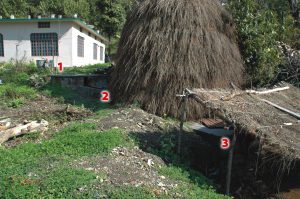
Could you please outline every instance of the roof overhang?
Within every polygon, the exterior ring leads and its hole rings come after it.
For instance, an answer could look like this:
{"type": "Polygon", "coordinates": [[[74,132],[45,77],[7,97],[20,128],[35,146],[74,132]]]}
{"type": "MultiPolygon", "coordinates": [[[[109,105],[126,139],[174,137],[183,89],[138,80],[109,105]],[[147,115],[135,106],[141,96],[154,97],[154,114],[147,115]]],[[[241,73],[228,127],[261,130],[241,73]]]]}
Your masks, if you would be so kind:
{"type": "Polygon", "coordinates": [[[40,22],[46,21],[61,22],[73,22],[75,23],[86,30],[90,32],[105,44],[107,44],[109,43],[108,39],[107,39],[96,31],[87,25],[85,22],[78,18],[33,18],[29,19],[25,18],[18,18],[14,19],[0,19],[0,24],[3,23],[21,23],[40,22]]]}

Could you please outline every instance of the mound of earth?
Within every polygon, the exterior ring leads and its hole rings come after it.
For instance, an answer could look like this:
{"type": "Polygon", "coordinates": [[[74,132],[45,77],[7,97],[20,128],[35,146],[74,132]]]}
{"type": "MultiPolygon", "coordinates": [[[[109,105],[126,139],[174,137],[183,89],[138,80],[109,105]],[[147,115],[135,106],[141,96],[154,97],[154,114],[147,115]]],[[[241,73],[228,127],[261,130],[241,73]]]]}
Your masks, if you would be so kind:
{"type": "Polygon", "coordinates": [[[82,168],[89,171],[92,171],[99,175],[100,180],[104,185],[123,186],[132,186],[137,187],[142,186],[146,186],[152,189],[154,192],[161,193],[165,192],[166,193],[178,185],[177,181],[171,180],[164,176],[159,174],[158,169],[164,166],[166,166],[163,160],[157,156],[147,153],[143,151],[137,147],[131,148],[122,147],[118,147],[113,149],[111,153],[107,156],[103,156],[89,157],[74,161],[71,166],[78,168],[82,168]]]}

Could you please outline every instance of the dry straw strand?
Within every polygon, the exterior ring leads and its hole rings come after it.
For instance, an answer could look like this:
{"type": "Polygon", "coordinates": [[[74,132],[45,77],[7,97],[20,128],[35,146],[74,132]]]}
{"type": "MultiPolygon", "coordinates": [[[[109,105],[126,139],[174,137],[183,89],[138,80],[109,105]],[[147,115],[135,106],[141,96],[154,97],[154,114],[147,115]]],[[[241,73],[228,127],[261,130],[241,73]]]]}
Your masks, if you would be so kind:
{"type": "MultiPolygon", "coordinates": [[[[176,94],[180,94],[185,88],[228,88],[230,81],[237,85],[242,85],[244,78],[243,76],[244,72],[243,62],[235,38],[233,21],[231,16],[220,4],[217,0],[144,0],[132,12],[129,16],[123,30],[117,54],[117,61],[115,69],[112,73],[111,90],[115,101],[130,103],[138,101],[146,111],[160,115],[166,114],[177,117],[179,101],[176,97],[176,94]]],[[[189,118],[194,118],[199,116],[199,107],[189,102],[189,118]]]]}

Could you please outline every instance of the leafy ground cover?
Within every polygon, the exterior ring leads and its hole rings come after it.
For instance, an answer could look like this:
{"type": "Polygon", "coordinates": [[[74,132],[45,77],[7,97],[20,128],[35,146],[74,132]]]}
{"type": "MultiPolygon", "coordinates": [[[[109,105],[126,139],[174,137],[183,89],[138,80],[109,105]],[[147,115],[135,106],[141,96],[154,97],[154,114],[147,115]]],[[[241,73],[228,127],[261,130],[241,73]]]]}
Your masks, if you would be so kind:
{"type": "Polygon", "coordinates": [[[95,173],[85,169],[77,168],[70,166],[70,162],[83,157],[101,157],[107,154],[114,148],[118,146],[133,147],[134,143],[124,132],[118,129],[111,129],[103,132],[98,131],[95,124],[77,122],[63,129],[51,139],[37,144],[30,142],[22,144],[12,149],[0,148],[1,157],[0,158],[0,194],[1,198],[69,198],[73,197],[82,198],[90,198],[95,196],[104,196],[110,198],[171,198],[170,194],[180,193],[185,198],[226,198],[216,193],[208,180],[199,173],[189,171],[172,165],[167,165],[159,169],[159,173],[178,182],[178,186],[169,193],[156,193],[150,188],[146,186],[137,187],[129,186],[124,186],[116,187],[110,184],[106,184],[101,181],[103,173],[95,173]]]}
{"type": "MultiPolygon", "coordinates": [[[[109,105],[80,97],[76,92],[54,85],[48,84],[40,88],[32,88],[28,80],[32,74],[47,75],[49,71],[41,71],[31,64],[17,65],[6,64],[0,66],[0,77],[4,83],[0,87],[0,115],[10,116],[13,120],[36,119],[42,118],[49,120],[51,126],[60,127],[55,130],[51,128],[49,132],[43,133],[38,132],[13,139],[6,144],[0,147],[0,198],[137,198],[171,198],[175,197],[192,198],[226,198],[222,195],[217,194],[208,180],[199,173],[193,171],[186,166],[181,164],[179,159],[172,151],[174,145],[168,137],[161,138],[161,149],[148,151],[158,157],[169,157],[175,160],[169,164],[165,164],[161,167],[155,167],[153,172],[164,176],[178,185],[168,192],[160,191],[149,186],[115,185],[111,183],[103,182],[103,178],[110,178],[109,174],[104,172],[94,172],[86,168],[72,166],[73,162],[85,158],[93,158],[106,160],[106,165],[112,161],[111,151],[120,146],[129,148],[142,147],[142,142],[137,142],[129,132],[145,133],[161,124],[163,119],[155,116],[150,116],[138,108],[134,111],[125,109],[120,105],[113,107],[109,105]],[[66,103],[85,108],[79,109],[75,108],[75,112],[66,112],[67,107],[66,103]],[[72,117],[76,118],[77,122],[70,122],[72,117]],[[90,109],[91,114],[86,111],[86,107],[90,109]],[[59,126],[60,121],[63,125],[59,126]],[[44,136],[45,133],[50,136],[44,136]]],[[[125,165],[121,166],[129,176],[142,178],[142,172],[135,176],[131,170],[126,171],[126,162],[136,157],[130,156],[123,158],[125,165]]],[[[93,65],[87,69],[83,68],[70,69],[73,73],[93,71],[93,65]]],[[[141,154],[146,153],[138,149],[141,154]]],[[[116,170],[112,173],[121,172],[116,170]]]]}
{"type": "Polygon", "coordinates": [[[125,145],[129,143],[126,139],[123,133],[119,130],[111,130],[104,132],[97,132],[94,124],[84,124],[76,123],[69,126],[58,133],[50,140],[38,144],[34,144],[30,142],[20,145],[13,149],[9,149],[1,148],[0,167],[0,193],[3,198],[23,198],[30,195],[32,197],[64,197],[69,196],[74,193],[74,189],[92,182],[97,178],[91,173],[81,170],[68,168],[67,164],[70,160],[84,156],[107,153],[114,147],[122,144],[125,145]]]}
{"type": "Polygon", "coordinates": [[[82,67],[72,67],[64,68],[63,74],[88,74],[92,73],[97,69],[101,68],[105,68],[111,66],[111,63],[106,63],[102,64],[99,64],[89,65],[82,67]]]}

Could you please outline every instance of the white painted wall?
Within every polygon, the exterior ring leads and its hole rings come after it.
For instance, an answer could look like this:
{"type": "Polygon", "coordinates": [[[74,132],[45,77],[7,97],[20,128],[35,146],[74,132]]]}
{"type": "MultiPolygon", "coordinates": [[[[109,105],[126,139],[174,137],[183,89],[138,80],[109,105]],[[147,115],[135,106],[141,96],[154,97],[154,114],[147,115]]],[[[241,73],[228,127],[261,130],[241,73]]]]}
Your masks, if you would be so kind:
{"type": "Polygon", "coordinates": [[[104,57],[105,51],[105,45],[102,43],[96,40],[95,40],[93,36],[92,37],[88,36],[88,32],[85,30],[82,31],[84,32],[80,32],[79,27],[80,26],[74,25],[72,28],[72,44],[73,48],[72,55],[73,65],[76,66],[82,66],[90,64],[104,63],[106,61],[104,60],[100,60],[100,47],[101,45],[104,49],[103,53],[103,57],[105,60],[105,55],[104,57]],[[84,57],[79,57],[77,53],[77,45],[78,47],[77,41],[78,36],[80,36],[84,38],[84,57]],[[93,56],[94,54],[94,50],[93,52],[94,47],[94,43],[98,44],[97,45],[97,59],[95,60],[93,56]]]}
{"type": "Polygon", "coordinates": [[[0,32],[3,36],[4,41],[4,57],[0,57],[0,62],[7,62],[12,60],[19,59],[26,57],[27,61],[33,61],[45,59],[52,60],[54,56],[31,56],[31,50],[30,33],[52,33],[54,32],[58,34],[59,55],[54,57],[54,64],[57,65],[57,63],[62,62],[64,67],[79,66],[87,65],[89,64],[104,63],[104,61],[100,60],[100,47],[98,47],[98,53],[97,60],[93,60],[93,43],[97,43],[99,46],[103,46],[105,49],[105,45],[96,40],[92,37],[89,37],[87,32],[85,30],[82,32],[79,31],[79,25],[71,21],[50,21],[50,28],[38,28],[38,22],[37,21],[27,22],[0,22],[0,32]],[[85,47],[84,58],[77,57],[77,37],[79,34],[85,38],[85,47]]]}

